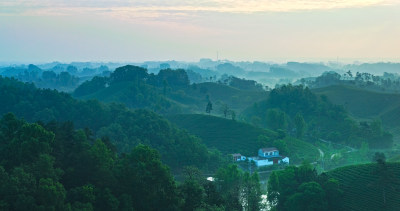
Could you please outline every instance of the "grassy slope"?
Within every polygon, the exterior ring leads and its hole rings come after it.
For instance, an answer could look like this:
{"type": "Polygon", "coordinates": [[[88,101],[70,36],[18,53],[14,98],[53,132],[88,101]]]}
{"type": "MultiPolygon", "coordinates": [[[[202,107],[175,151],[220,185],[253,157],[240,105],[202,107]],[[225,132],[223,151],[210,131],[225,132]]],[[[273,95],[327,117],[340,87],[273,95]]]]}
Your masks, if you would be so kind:
{"type": "Polygon", "coordinates": [[[78,98],[83,99],[97,99],[104,102],[118,102],[119,98],[120,97],[121,97],[126,89],[128,89],[130,82],[121,82],[117,84],[114,84],[111,86],[100,90],[91,94],[80,97],[78,98]]]}
{"type": "Polygon", "coordinates": [[[392,157],[389,159],[388,160],[388,161],[393,162],[400,162],[400,155],[395,155],[397,156],[392,157]]]}
{"type": "MultiPolygon", "coordinates": [[[[196,100],[196,102],[187,103],[193,108],[198,107],[196,112],[204,112],[207,102],[206,98],[207,94],[212,103],[213,103],[214,111],[218,113],[218,101],[222,102],[228,105],[232,109],[238,112],[238,113],[250,105],[254,103],[267,97],[267,93],[264,91],[254,91],[242,90],[229,86],[212,82],[207,82],[203,83],[196,84],[196,89],[192,88],[185,90],[187,97],[189,97],[196,100]]],[[[185,100],[181,100],[182,104],[186,104],[185,100]]]]}
{"type": "Polygon", "coordinates": [[[187,130],[191,133],[203,139],[203,142],[210,147],[214,147],[225,153],[232,153],[239,152],[248,156],[257,154],[257,137],[260,135],[265,135],[269,137],[276,137],[277,135],[275,132],[254,127],[248,124],[214,116],[195,114],[190,114],[188,115],[176,115],[167,117],[170,121],[187,130]]]}
{"type": "MultiPolygon", "coordinates": [[[[273,141],[277,136],[276,132],[255,127],[251,125],[244,123],[214,116],[195,114],[190,114],[188,115],[178,115],[168,116],[167,119],[181,127],[186,129],[191,133],[201,138],[206,145],[210,147],[214,147],[226,154],[237,153],[241,153],[247,156],[255,156],[258,150],[257,139],[259,135],[264,135],[270,137],[273,141]]],[[[295,154],[300,158],[305,158],[312,161],[319,157],[319,153],[316,147],[310,144],[296,139],[288,138],[286,142],[290,151],[295,154]]]]}
{"type": "Polygon", "coordinates": [[[346,109],[350,112],[355,116],[361,118],[375,118],[383,116],[395,109],[400,107],[400,94],[395,94],[375,92],[366,90],[360,88],[345,86],[331,86],[327,87],[315,89],[311,90],[315,93],[320,95],[324,94],[335,104],[344,105],[346,109]]]}
{"type": "MultiPolygon", "coordinates": [[[[355,165],[338,168],[327,173],[329,175],[339,180],[341,187],[344,192],[344,203],[346,210],[358,210],[362,211],[375,210],[385,210],[383,204],[383,191],[376,184],[378,177],[372,173],[378,165],[376,164],[363,164],[361,165],[355,165]]],[[[387,163],[388,167],[392,174],[396,179],[391,183],[389,188],[386,191],[386,205],[387,210],[400,210],[400,163],[387,163]]]]}

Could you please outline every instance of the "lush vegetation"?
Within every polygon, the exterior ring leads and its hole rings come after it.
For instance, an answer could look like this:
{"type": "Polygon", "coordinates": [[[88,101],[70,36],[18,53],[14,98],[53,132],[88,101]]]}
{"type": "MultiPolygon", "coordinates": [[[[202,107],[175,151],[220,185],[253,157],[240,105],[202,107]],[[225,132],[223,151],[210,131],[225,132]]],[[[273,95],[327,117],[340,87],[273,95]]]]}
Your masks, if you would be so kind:
{"type": "MultiPolygon", "coordinates": [[[[35,84],[19,82],[15,79],[0,77],[0,123],[0,210],[239,210],[259,210],[263,208],[279,210],[396,210],[400,205],[398,201],[400,190],[400,168],[398,163],[386,163],[382,153],[376,153],[374,159],[378,163],[348,166],[325,172],[338,166],[366,163],[375,151],[393,146],[393,136],[384,130],[383,126],[396,126],[400,110],[398,95],[378,92],[397,90],[399,78],[396,74],[386,74],[380,77],[358,72],[353,78],[350,71],[341,76],[331,71],[313,80],[300,82],[316,89],[311,90],[305,86],[281,85],[270,91],[253,80],[241,79],[237,76],[251,75],[240,66],[224,63],[215,67],[222,73],[233,72],[237,75],[213,75],[218,72],[207,69],[195,68],[191,70],[171,69],[169,64],[160,64],[160,68],[147,68],[129,65],[117,68],[113,73],[104,68],[79,70],[73,66],[44,69],[31,65],[26,68],[2,69],[4,75],[17,71],[17,79],[35,84]],[[266,175],[271,174],[268,180],[268,207],[261,203],[262,188],[258,173],[252,173],[252,163],[243,162],[238,166],[227,163],[232,160],[227,154],[240,153],[246,156],[255,156],[261,147],[277,147],[282,155],[290,157],[290,164],[284,170],[269,172],[285,166],[275,166],[262,170],[266,175]],[[55,88],[68,91],[77,86],[85,71],[97,76],[79,86],[72,95],[54,90],[35,88],[40,87],[55,88]],[[206,176],[213,176],[213,181],[206,180],[206,176]]],[[[293,63],[284,67],[272,65],[267,75],[298,74],[289,68],[293,63]]],[[[399,161],[398,153],[394,150],[390,152],[391,162],[399,161]]],[[[256,75],[264,72],[252,72],[256,75]]]]}
{"type": "Polygon", "coordinates": [[[338,180],[343,191],[343,205],[345,210],[397,210],[400,206],[400,201],[398,200],[400,196],[400,163],[384,163],[356,165],[342,167],[331,171],[326,174],[338,180]]]}
{"type": "Polygon", "coordinates": [[[108,77],[95,77],[91,80],[85,82],[74,91],[74,96],[83,99],[97,99],[106,102],[118,102],[123,103],[129,107],[134,108],[147,108],[160,113],[174,113],[179,112],[180,107],[174,103],[166,99],[165,95],[169,86],[168,84],[176,84],[176,86],[184,86],[189,84],[189,80],[185,72],[182,70],[173,71],[169,69],[161,71],[158,75],[148,74],[146,69],[140,67],[128,65],[128,66],[119,67],[108,77]],[[161,93],[158,87],[162,87],[164,93],[161,93]]]}
{"type": "Polygon", "coordinates": [[[385,72],[380,76],[376,75],[366,72],[357,72],[353,73],[350,69],[342,75],[333,71],[326,72],[312,80],[301,79],[300,81],[301,83],[313,88],[319,88],[334,85],[346,85],[356,87],[361,87],[365,89],[380,91],[389,92],[398,92],[400,89],[400,76],[396,73],[389,73],[385,72]]]}
{"type": "Polygon", "coordinates": [[[87,130],[74,130],[70,122],[63,123],[51,122],[47,124],[28,123],[8,113],[0,121],[0,210],[64,210],[68,211],[77,210],[193,210],[197,209],[206,210],[242,210],[244,206],[249,210],[259,210],[261,197],[260,185],[257,174],[252,175],[239,171],[237,167],[233,165],[219,169],[216,175],[216,182],[207,181],[196,167],[187,167],[184,172],[186,179],[180,184],[175,182],[167,166],[161,162],[159,153],[147,146],[139,144],[127,153],[117,154],[116,149],[107,138],[101,139],[94,139],[87,130]]]}
{"type": "Polygon", "coordinates": [[[220,153],[215,150],[210,151],[203,145],[199,139],[185,132],[170,124],[167,120],[156,114],[147,110],[137,110],[133,111],[129,110],[123,105],[115,104],[106,105],[95,101],[80,101],[73,99],[70,95],[52,90],[36,89],[34,85],[21,83],[13,79],[5,78],[0,78],[0,114],[11,112],[31,122],[40,121],[47,123],[54,120],[63,122],[68,121],[72,122],[78,128],[91,130],[96,137],[108,137],[117,148],[118,152],[130,152],[132,148],[139,144],[146,144],[160,151],[162,160],[174,170],[180,169],[184,166],[189,165],[194,165],[204,170],[215,170],[221,162],[220,153]]]}
{"type": "Polygon", "coordinates": [[[294,166],[290,166],[281,171],[276,171],[271,174],[268,181],[268,190],[267,199],[272,210],[296,211],[317,210],[343,210],[343,192],[341,189],[340,183],[335,179],[325,174],[318,175],[315,169],[314,170],[310,164],[305,164],[298,167],[294,166]]]}
{"type": "Polygon", "coordinates": [[[227,78],[225,82],[209,82],[197,84],[190,84],[189,78],[185,70],[181,69],[174,70],[170,69],[161,69],[158,74],[148,73],[147,69],[131,65],[127,65],[116,69],[109,77],[95,77],[91,80],[85,82],[74,91],[74,96],[81,99],[95,99],[106,102],[118,102],[123,103],[131,108],[147,108],[162,114],[173,114],[185,112],[204,112],[208,102],[213,102],[216,108],[226,105],[235,110],[241,110],[250,104],[265,96],[265,91],[254,81],[250,81],[233,77],[227,78]]]}
{"type": "Polygon", "coordinates": [[[388,127],[398,127],[399,125],[397,120],[399,117],[400,99],[400,95],[396,93],[387,93],[368,90],[364,88],[360,88],[348,86],[331,86],[322,88],[312,89],[313,92],[319,95],[325,95],[334,103],[339,105],[343,105],[351,114],[358,118],[369,119],[382,119],[382,124],[388,127]]]}
{"type": "Polygon", "coordinates": [[[284,85],[271,91],[268,100],[255,104],[244,113],[244,118],[248,121],[258,125],[276,130],[280,129],[286,131],[293,136],[310,140],[315,139],[323,139],[334,142],[359,147],[364,142],[368,143],[371,148],[382,148],[391,147],[393,142],[392,135],[382,129],[381,121],[365,122],[359,123],[353,120],[342,106],[332,104],[325,95],[318,96],[310,91],[307,87],[288,85],[284,85]]]}
{"type": "Polygon", "coordinates": [[[338,168],[318,175],[316,171],[308,164],[303,164],[301,167],[289,166],[285,170],[273,172],[269,178],[268,185],[268,200],[273,210],[375,210],[397,210],[400,205],[398,199],[400,196],[400,163],[386,163],[384,153],[376,153],[373,159],[376,163],[353,165],[338,168]]]}
{"type": "Polygon", "coordinates": [[[288,137],[283,133],[274,132],[268,129],[262,129],[245,123],[209,115],[191,114],[186,115],[175,115],[167,117],[170,121],[185,129],[201,138],[206,145],[217,149],[223,153],[229,154],[236,153],[240,153],[247,156],[255,156],[259,148],[276,146],[285,156],[289,156],[292,163],[301,163],[302,160],[315,161],[319,157],[319,153],[316,147],[311,144],[294,138],[288,137]]]}
{"type": "Polygon", "coordinates": [[[191,133],[201,138],[206,145],[210,147],[214,147],[218,149],[223,153],[230,154],[238,152],[247,155],[254,155],[260,147],[257,143],[258,136],[262,135],[272,140],[277,139],[278,134],[272,131],[254,127],[248,124],[243,123],[227,119],[209,115],[191,114],[186,115],[180,115],[166,116],[170,121],[187,130],[191,133]]]}

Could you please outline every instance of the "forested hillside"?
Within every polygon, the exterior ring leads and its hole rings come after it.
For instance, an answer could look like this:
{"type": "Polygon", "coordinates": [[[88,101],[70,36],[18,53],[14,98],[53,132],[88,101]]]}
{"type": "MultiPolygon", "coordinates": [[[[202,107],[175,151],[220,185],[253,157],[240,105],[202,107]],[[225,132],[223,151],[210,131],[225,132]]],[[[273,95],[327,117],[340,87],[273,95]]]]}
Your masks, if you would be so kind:
{"type": "Polygon", "coordinates": [[[117,102],[122,103],[131,108],[147,108],[162,114],[168,114],[200,112],[204,112],[208,102],[214,103],[215,113],[219,113],[220,107],[226,106],[239,112],[249,105],[267,96],[261,86],[254,81],[236,78],[227,76],[223,81],[194,84],[190,84],[188,76],[185,70],[181,69],[174,70],[170,69],[162,69],[158,74],[148,73],[147,69],[131,65],[127,65],[116,69],[109,77],[95,77],[91,80],[85,82],[74,91],[73,96],[80,99],[96,99],[105,102],[117,102]]]}
{"type": "Polygon", "coordinates": [[[108,137],[117,148],[118,152],[130,152],[132,148],[140,144],[146,144],[160,151],[162,160],[174,170],[180,169],[184,166],[189,165],[194,165],[204,170],[215,170],[220,163],[220,155],[218,151],[210,151],[206,147],[200,140],[170,124],[166,119],[154,113],[147,110],[138,110],[132,111],[120,104],[114,104],[106,105],[94,100],[88,101],[80,101],[73,98],[67,94],[52,90],[38,89],[32,84],[25,84],[14,79],[4,78],[0,77],[0,115],[10,112],[30,122],[41,121],[46,123],[54,120],[58,122],[71,122],[77,128],[82,129],[86,128],[93,133],[94,137],[108,137]]]}
{"type": "Polygon", "coordinates": [[[168,167],[161,162],[159,153],[150,147],[140,144],[135,147],[127,153],[118,154],[109,139],[94,139],[87,130],[75,130],[70,122],[63,123],[53,122],[46,124],[28,123],[9,113],[0,118],[0,210],[33,210],[84,211],[101,210],[107,211],[114,210],[196,210],[241,210],[245,207],[252,210],[260,210],[261,193],[258,175],[240,171],[235,165],[222,167],[216,172],[216,182],[206,181],[200,170],[194,167],[186,167],[183,172],[185,178],[183,182],[176,183],[168,167]],[[241,192],[248,193],[239,198],[241,192]]]}
{"type": "Polygon", "coordinates": [[[325,210],[330,211],[343,210],[343,190],[341,189],[341,185],[338,180],[325,174],[318,174],[316,170],[309,164],[304,164],[298,167],[296,166],[290,166],[280,171],[274,171],[270,176],[268,182],[268,188],[267,199],[272,209],[272,210],[283,211],[288,211],[297,210],[301,211],[316,210],[325,210]]]}
{"type": "Polygon", "coordinates": [[[142,145],[136,146],[133,150],[121,157],[117,155],[110,143],[105,140],[94,140],[87,136],[83,130],[75,131],[69,123],[61,124],[53,123],[43,126],[36,124],[30,124],[17,118],[11,114],[7,114],[0,121],[1,126],[0,133],[0,206],[1,210],[122,210],[127,209],[154,210],[158,206],[162,206],[169,210],[177,209],[179,204],[176,186],[168,168],[160,162],[159,154],[154,150],[142,145]],[[157,198],[157,204],[152,203],[157,198]]]}

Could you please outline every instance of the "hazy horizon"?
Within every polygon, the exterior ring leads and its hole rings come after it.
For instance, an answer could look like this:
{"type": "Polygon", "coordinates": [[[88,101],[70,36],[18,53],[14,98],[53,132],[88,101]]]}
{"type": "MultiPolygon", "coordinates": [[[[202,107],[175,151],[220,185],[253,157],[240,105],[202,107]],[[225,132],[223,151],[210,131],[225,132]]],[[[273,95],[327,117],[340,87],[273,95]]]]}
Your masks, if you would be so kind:
{"type": "Polygon", "coordinates": [[[400,45],[398,39],[400,35],[400,2],[395,0],[356,0],[348,1],[338,0],[325,2],[298,0],[288,0],[280,1],[272,0],[250,1],[236,0],[164,1],[129,1],[121,0],[112,2],[106,1],[65,1],[61,0],[7,1],[0,2],[0,62],[23,63],[70,62],[74,61],[113,62],[167,61],[171,60],[191,62],[195,62],[202,58],[218,59],[225,59],[233,61],[256,61],[284,63],[289,61],[308,62],[339,62],[343,63],[364,62],[400,62],[400,45]]]}

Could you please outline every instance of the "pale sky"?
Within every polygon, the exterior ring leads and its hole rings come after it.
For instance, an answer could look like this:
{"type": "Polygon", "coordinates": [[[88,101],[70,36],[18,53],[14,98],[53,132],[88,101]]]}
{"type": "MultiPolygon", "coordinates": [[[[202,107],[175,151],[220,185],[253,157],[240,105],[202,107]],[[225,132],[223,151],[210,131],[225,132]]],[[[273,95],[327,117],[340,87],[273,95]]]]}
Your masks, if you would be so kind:
{"type": "Polygon", "coordinates": [[[218,50],[220,59],[226,59],[238,61],[334,61],[338,59],[345,62],[356,61],[389,61],[400,62],[400,0],[328,0],[324,1],[304,0],[129,0],[0,0],[0,62],[30,62],[35,63],[57,61],[67,62],[76,61],[126,61],[137,62],[155,60],[197,61],[201,58],[215,58],[218,50]]]}

